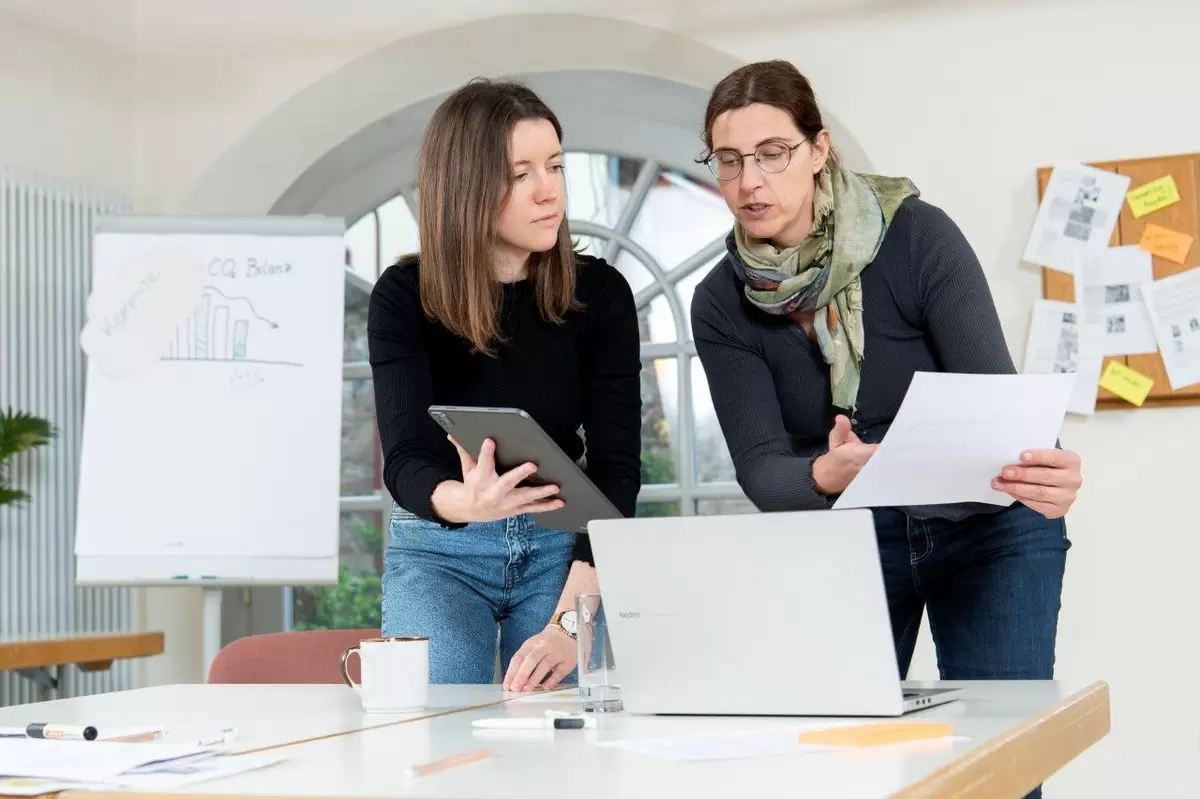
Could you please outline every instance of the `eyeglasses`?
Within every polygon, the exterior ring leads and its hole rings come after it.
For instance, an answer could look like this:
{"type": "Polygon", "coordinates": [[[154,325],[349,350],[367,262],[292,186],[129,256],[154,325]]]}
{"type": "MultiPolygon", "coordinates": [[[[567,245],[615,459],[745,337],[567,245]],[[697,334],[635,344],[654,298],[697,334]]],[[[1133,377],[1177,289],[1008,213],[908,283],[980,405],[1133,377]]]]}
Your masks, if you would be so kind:
{"type": "Polygon", "coordinates": [[[737,178],[742,174],[745,157],[753,156],[760,169],[767,173],[779,173],[786,169],[790,163],[793,152],[807,141],[807,137],[791,147],[781,142],[768,142],[761,144],[751,153],[742,153],[729,149],[716,150],[705,161],[711,172],[718,180],[729,181],[737,178]]]}

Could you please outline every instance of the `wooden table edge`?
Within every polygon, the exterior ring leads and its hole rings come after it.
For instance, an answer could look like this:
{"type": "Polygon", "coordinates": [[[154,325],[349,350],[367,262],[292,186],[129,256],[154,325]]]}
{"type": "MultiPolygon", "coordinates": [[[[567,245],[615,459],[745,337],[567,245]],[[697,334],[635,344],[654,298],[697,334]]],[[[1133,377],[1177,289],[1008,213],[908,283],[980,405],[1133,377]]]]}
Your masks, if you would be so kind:
{"type": "Polygon", "coordinates": [[[85,634],[42,639],[0,641],[0,671],[32,669],[75,664],[83,664],[150,656],[162,654],[165,648],[165,635],[161,631],[99,634],[85,634]]]}
{"type": "Polygon", "coordinates": [[[947,797],[978,799],[995,799],[1024,796],[1069,762],[1109,733],[1111,729],[1110,690],[1106,681],[1098,681],[1066,697],[1054,706],[988,740],[983,744],[903,790],[893,795],[892,799],[940,799],[947,797]]]}

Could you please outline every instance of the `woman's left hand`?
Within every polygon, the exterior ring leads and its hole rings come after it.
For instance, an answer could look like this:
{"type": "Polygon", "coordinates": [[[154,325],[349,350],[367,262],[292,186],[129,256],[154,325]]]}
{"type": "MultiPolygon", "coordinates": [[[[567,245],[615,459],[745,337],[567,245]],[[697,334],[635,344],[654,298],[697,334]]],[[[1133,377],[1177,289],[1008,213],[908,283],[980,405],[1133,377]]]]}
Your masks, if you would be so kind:
{"type": "Polygon", "coordinates": [[[1051,519],[1061,518],[1068,512],[1075,500],[1082,481],[1080,456],[1076,452],[1060,449],[1036,449],[1021,453],[1021,464],[1006,466],[998,477],[993,480],[993,488],[1007,493],[1025,505],[1051,519]]]}
{"type": "Polygon", "coordinates": [[[577,658],[576,641],[562,630],[548,627],[537,634],[527,639],[513,657],[503,680],[503,690],[515,692],[531,691],[537,688],[551,689],[558,685],[576,666],[577,658]]]}

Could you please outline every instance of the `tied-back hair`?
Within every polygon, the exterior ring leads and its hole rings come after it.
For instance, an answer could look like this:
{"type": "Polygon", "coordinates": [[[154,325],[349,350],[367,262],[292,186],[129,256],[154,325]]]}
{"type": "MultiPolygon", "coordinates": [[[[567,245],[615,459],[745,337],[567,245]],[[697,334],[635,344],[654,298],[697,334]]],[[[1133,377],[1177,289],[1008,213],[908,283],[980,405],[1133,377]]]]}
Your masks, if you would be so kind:
{"type": "MultiPolygon", "coordinates": [[[[707,152],[695,160],[702,164],[712,153],[712,128],[717,118],[723,113],[756,104],[770,105],[787,112],[803,137],[813,137],[824,128],[821,112],[810,82],[791,62],[777,59],[746,64],[727,75],[711,91],[704,118],[703,141],[707,152]]],[[[841,163],[835,150],[831,145],[826,159],[836,165],[841,163]]]]}
{"type": "MultiPolygon", "coordinates": [[[[556,116],[532,90],[518,83],[479,78],[457,90],[437,107],[424,133],[418,159],[419,288],[424,314],[470,342],[474,351],[493,356],[501,339],[499,313],[503,290],[493,271],[501,209],[512,188],[512,170],[509,160],[510,137],[516,124],[523,120],[549,120],[562,141],[562,128],[556,116]]],[[[581,307],[575,298],[575,254],[565,215],[554,248],[530,255],[527,269],[542,319],[560,325],[568,311],[581,307]]]]}

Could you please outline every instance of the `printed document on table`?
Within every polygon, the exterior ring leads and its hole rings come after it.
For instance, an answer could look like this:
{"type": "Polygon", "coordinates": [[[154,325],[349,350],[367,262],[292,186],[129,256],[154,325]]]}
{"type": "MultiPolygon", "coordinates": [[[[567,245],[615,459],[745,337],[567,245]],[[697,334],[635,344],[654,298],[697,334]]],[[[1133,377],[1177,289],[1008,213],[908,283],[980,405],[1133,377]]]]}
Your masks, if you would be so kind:
{"type": "Polygon", "coordinates": [[[1026,374],[1072,373],[1076,375],[1067,412],[1082,415],[1092,415],[1095,410],[1098,384],[1101,376],[1103,363],[1104,326],[1098,323],[1084,323],[1083,308],[1074,304],[1038,298],[1034,304],[1022,372],[1026,374]]]}
{"type": "Polygon", "coordinates": [[[152,766],[156,769],[179,768],[216,755],[214,749],[203,747],[157,743],[129,743],[102,741],[51,740],[13,737],[0,739],[0,776],[17,777],[113,784],[123,775],[152,766]]]}
{"type": "Polygon", "coordinates": [[[1130,177],[1080,164],[1068,163],[1056,165],[1048,182],[1023,254],[1024,261],[1069,273],[1074,270],[1076,253],[1093,252],[1108,246],[1130,183],[1130,177]]]}
{"type": "Polygon", "coordinates": [[[1148,354],[1156,352],[1158,347],[1142,291],[1153,281],[1152,255],[1135,244],[1079,256],[1074,277],[1076,302],[1084,307],[1087,322],[1103,324],[1104,330],[1103,355],[1148,354]]]}
{"type": "Polygon", "coordinates": [[[894,420],[877,450],[834,504],[833,508],[886,507],[976,502],[1007,506],[1014,499],[990,485],[1006,465],[1016,464],[1024,449],[1054,449],[1074,387],[1074,373],[998,375],[916,372],[894,420]]]}
{"type": "Polygon", "coordinates": [[[1154,282],[1146,287],[1144,293],[1146,304],[1157,339],[1171,388],[1177,390],[1200,382],[1200,268],[1194,268],[1154,282]]]}

